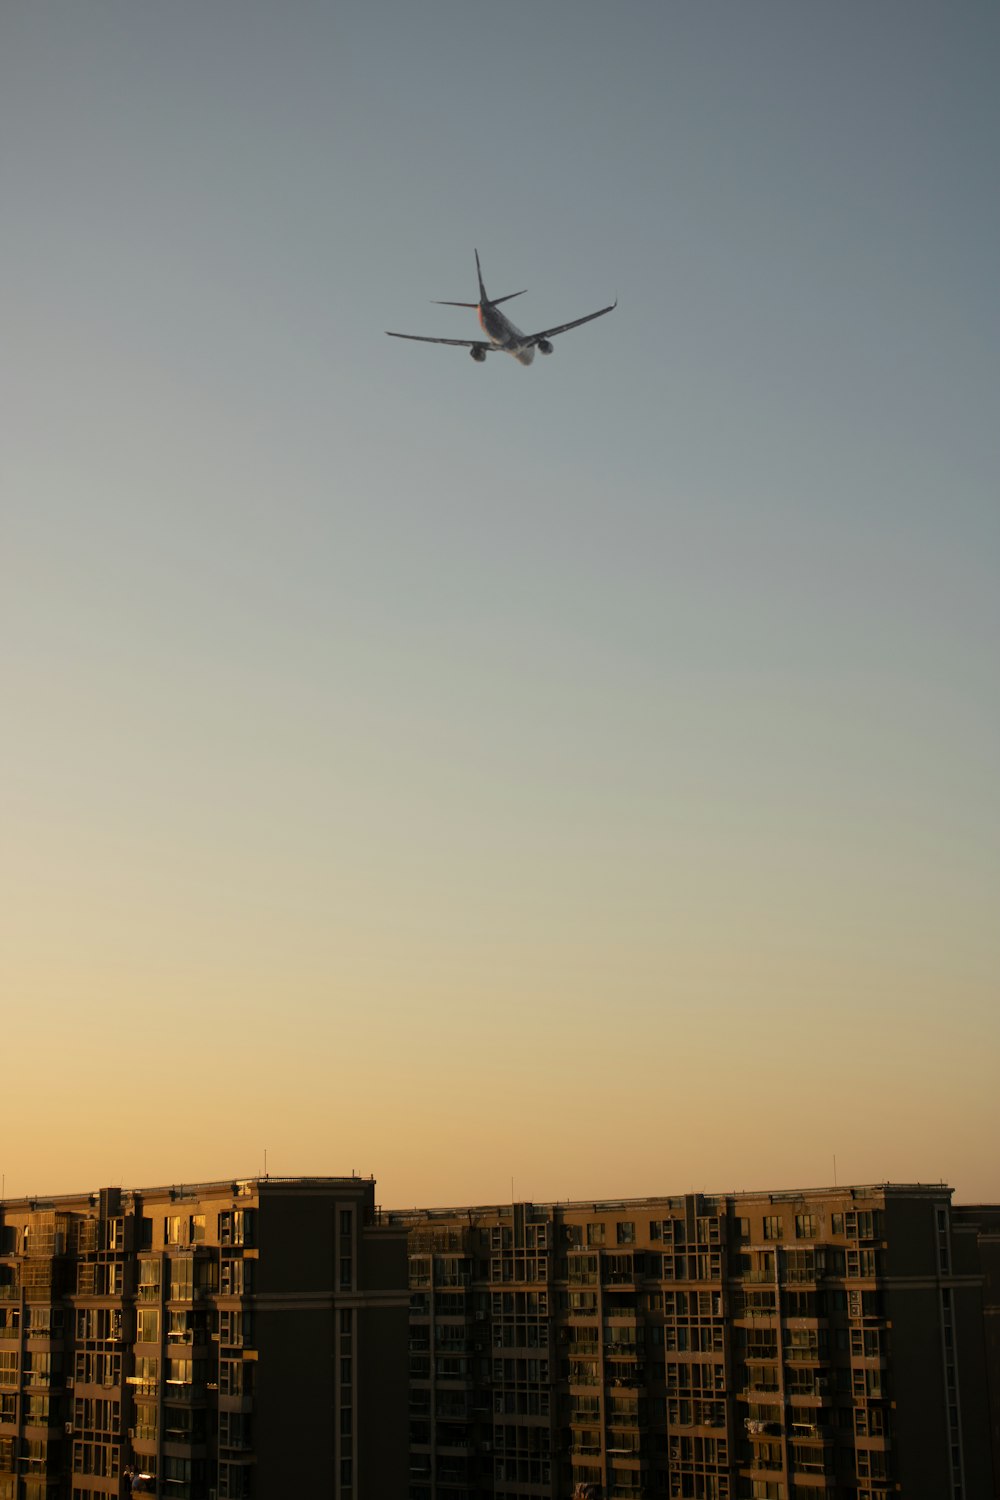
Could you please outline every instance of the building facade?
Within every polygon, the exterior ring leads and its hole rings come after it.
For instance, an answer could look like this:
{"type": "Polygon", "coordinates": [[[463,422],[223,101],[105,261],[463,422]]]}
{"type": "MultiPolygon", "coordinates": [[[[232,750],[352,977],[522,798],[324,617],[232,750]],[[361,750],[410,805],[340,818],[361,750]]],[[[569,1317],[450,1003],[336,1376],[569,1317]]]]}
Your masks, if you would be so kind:
{"type": "Polygon", "coordinates": [[[188,1500],[266,1500],[287,1494],[320,1494],[342,1500],[379,1500],[406,1490],[406,1237],[380,1220],[371,1180],[353,1178],[263,1178],[126,1192],[116,1189],[60,1199],[0,1203],[0,1500],[100,1500],[134,1493],[188,1500]]]}
{"type": "Polygon", "coordinates": [[[956,1205],[953,1210],[954,1231],[962,1246],[959,1255],[960,1263],[965,1264],[974,1257],[978,1261],[982,1282],[982,1334],[985,1348],[986,1384],[994,1475],[995,1493],[1000,1495],[1000,1205],[956,1205]]]}
{"type": "Polygon", "coordinates": [[[809,1191],[418,1211],[388,1216],[408,1231],[410,1259],[410,1500],[555,1500],[590,1482],[611,1500],[701,1497],[708,1500],[985,1500],[998,1494],[990,1447],[989,1352],[984,1334],[983,1269],[977,1236],[955,1220],[948,1187],[886,1185],[809,1191]]]}

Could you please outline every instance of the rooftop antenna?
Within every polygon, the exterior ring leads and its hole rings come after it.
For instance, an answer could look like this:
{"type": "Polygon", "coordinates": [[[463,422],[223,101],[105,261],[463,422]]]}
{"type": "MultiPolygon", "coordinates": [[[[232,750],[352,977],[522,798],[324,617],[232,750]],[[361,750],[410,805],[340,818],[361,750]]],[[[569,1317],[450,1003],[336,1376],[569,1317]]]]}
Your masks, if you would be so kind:
{"type": "Polygon", "coordinates": [[[834,1183],[835,1189],[837,1186],[837,1173],[836,1156],[834,1153],[833,1160],[833,1173],[834,1183]]]}

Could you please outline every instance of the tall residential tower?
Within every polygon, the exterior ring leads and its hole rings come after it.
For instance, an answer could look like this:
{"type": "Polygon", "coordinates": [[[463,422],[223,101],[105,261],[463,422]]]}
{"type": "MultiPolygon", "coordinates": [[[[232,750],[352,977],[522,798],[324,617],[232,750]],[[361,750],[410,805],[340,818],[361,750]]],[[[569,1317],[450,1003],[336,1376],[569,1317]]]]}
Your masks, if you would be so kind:
{"type": "Polygon", "coordinates": [[[355,1178],[263,1178],[127,1191],[113,1188],[79,1196],[0,1203],[0,1500],[95,1500],[132,1493],[187,1500],[265,1500],[282,1495],[323,1495],[335,1500],[383,1500],[406,1489],[406,1251],[404,1234],[385,1225],[374,1202],[374,1181],[355,1178]]]}

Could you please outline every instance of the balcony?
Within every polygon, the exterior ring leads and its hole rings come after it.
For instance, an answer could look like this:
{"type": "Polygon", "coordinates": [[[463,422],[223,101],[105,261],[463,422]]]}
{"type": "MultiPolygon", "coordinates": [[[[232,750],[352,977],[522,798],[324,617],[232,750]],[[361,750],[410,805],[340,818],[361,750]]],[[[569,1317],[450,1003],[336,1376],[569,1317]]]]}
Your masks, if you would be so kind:
{"type": "Polygon", "coordinates": [[[190,1405],[205,1400],[206,1394],[206,1388],[204,1382],[192,1382],[167,1379],[164,1383],[164,1399],[176,1404],[190,1405]]]}
{"type": "Polygon", "coordinates": [[[746,1386],[742,1387],[738,1393],[738,1398],[742,1400],[753,1400],[762,1395],[772,1395],[780,1391],[780,1385],[776,1379],[755,1378],[751,1375],[746,1386]]]}
{"type": "Polygon", "coordinates": [[[834,1431],[826,1422],[811,1422],[791,1421],[788,1426],[788,1436],[793,1440],[797,1439],[827,1443],[834,1441],[834,1431]]]}
{"type": "Polygon", "coordinates": [[[790,1402],[804,1403],[822,1400],[829,1394],[829,1379],[824,1376],[809,1378],[814,1372],[798,1369],[792,1369],[786,1372],[785,1394],[790,1402]]]}

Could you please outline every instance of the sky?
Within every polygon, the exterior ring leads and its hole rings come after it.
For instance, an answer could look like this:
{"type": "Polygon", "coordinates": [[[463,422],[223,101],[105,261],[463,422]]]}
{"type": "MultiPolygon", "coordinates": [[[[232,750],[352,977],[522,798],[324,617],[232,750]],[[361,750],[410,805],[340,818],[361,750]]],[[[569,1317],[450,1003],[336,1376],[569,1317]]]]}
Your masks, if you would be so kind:
{"type": "Polygon", "coordinates": [[[9,1],[0,8],[0,512],[0,990],[3,1190],[10,1196],[254,1174],[373,1173],[386,1207],[947,1180],[960,1202],[1000,1198],[999,506],[1000,12],[993,3],[733,3],[428,0],[171,0],[170,5],[9,1]],[[475,297],[475,247],[492,296],[529,288],[509,311],[529,331],[620,303],[532,365],[385,338],[385,329],[474,338],[474,314],[430,302],[475,297]]]}

